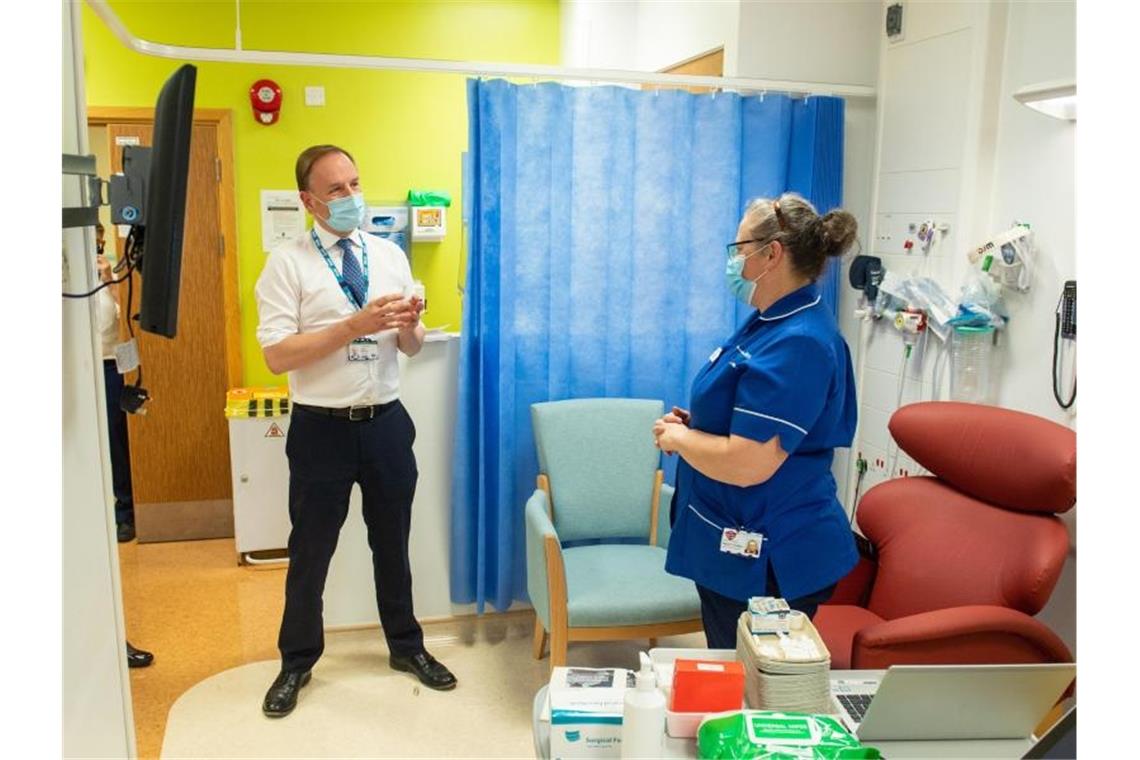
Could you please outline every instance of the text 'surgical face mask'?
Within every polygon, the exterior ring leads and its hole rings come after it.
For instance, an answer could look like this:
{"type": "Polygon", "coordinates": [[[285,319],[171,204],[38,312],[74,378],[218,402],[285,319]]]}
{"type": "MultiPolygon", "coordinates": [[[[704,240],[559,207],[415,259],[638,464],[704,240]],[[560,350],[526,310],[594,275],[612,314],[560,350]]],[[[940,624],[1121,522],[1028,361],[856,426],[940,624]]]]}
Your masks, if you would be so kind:
{"type": "Polygon", "coordinates": [[[332,228],[341,232],[350,232],[360,226],[363,222],[365,206],[362,193],[353,193],[352,195],[324,202],[329,211],[329,215],[325,221],[332,228]]]}

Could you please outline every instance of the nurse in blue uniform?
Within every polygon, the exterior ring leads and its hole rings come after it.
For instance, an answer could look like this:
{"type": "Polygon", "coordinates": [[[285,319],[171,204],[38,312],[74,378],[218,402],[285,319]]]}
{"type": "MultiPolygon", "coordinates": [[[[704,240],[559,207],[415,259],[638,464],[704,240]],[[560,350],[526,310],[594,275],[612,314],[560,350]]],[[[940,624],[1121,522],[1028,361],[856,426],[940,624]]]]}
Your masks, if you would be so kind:
{"type": "Polygon", "coordinates": [[[852,214],[839,209],[820,216],[809,202],[792,193],[773,200],[763,199],[751,202],[739,226],[736,241],[728,246],[727,284],[737,298],[756,309],[741,327],[714,352],[693,381],[690,410],[675,409],[654,425],[658,447],[679,455],[666,571],[695,581],[701,600],[704,627],[710,648],[735,648],[737,622],[751,596],[778,596],[809,617],[831,596],[837,582],[856,565],[858,554],[831,470],[834,448],[850,446],[856,423],[855,389],[849,349],[821,298],[817,282],[828,258],[842,256],[854,242],[857,225],[852,214]]]}

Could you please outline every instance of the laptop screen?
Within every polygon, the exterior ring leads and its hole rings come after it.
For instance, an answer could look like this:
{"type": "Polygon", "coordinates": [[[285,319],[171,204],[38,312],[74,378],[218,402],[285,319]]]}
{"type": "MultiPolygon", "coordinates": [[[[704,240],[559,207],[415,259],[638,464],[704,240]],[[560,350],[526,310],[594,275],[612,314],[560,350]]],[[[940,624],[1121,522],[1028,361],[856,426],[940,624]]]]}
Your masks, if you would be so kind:
{"type": "Polygon", "coordinates": [[[1077,741],[1076,708],[1075,705],[1043,735],[1023,756],[1024,760],[1043,758],[1071,759],[1076,758],[1077,741]]]}

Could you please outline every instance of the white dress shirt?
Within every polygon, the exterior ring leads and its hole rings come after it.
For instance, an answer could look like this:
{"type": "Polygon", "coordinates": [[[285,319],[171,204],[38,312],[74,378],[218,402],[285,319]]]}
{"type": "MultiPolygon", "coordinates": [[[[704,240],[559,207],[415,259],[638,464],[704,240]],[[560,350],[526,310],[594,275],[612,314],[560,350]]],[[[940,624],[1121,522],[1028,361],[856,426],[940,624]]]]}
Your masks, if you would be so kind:
{"type": "MultiPolygon", "coordinates": [[[[257,337],[263,349],[293,335],[316,332],[352,315],[358,308],[350,302],[307,231],[296,239],[277,245],[269,255],[255,288],[259,318],[257,337]]],[[[347,345],[316,361],[287,373],[293,402],[333,408],[387,403],[398,398],[397,330],[391,329],[368,337],[378,341],[379,359],[372,361],[349,361],[347,345]]],[[[360,246],[362,241],[367,248],[369,277],[367,301],[393,293],[410,296],[414,285],[405,252],[391,242],[356,229],[349,237],[362,271],[364,263],[360,246]]],[[[337,244],[340,238],[316,225],[317,235],[338,272],[342,272],[343,251],[337,244]]]]}
{"type": "Polygon", "coordinates": [[[119,335],[118,324],[120,308],[110,290],[111,286],[107,286],[98,292],[95,305],[96,317],[96,325],[101,337],[102,347],[102,355],[104,359],[115,359],[115,347],[119,342],[119,335]]]}

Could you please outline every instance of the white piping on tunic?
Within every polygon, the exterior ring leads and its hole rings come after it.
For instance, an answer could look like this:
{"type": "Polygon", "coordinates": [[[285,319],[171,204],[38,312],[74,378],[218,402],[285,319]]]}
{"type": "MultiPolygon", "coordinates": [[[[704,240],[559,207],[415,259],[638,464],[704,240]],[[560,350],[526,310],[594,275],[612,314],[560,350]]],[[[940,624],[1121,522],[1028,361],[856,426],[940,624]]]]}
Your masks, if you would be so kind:
{"type": "Polygon", "coordinates": [[[781,315],[769,317],[758,315],[758,319],[762,321],[773,321],[784,318],[816,305],[820,302],[822,296],[817,296],[817,298],[812,302],[781,315]]]}
{"type": "Polygon", "coordinates": [[[808,431],[801,427],[789,421],[776,417],[756,412],[739,407],[734,407],[734,411],[738,411],[744,413],[784,424],[802,433],[802,434],[807,435],[808,431]]]}

